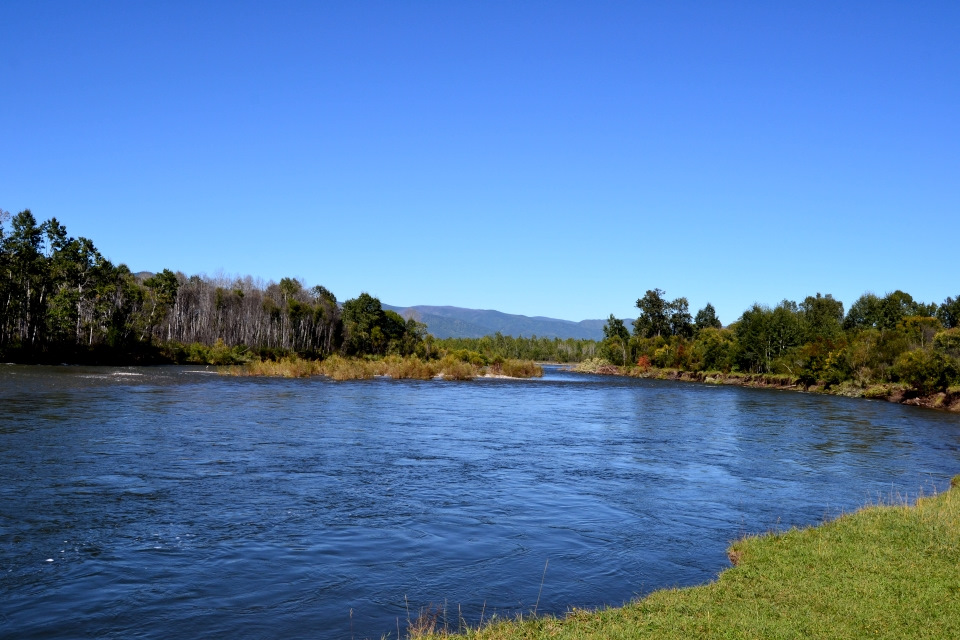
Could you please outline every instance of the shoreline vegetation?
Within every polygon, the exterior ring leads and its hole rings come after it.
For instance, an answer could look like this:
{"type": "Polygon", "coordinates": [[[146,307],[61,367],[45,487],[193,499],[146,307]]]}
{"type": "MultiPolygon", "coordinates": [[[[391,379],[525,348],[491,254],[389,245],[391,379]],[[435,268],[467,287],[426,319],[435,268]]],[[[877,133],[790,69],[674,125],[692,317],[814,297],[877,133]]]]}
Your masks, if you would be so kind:
{"type": "Polygon", "coordinates": [[[714,371],[684,371],[677,369],[646,367],[620,367],[602,359],[590,359],[567,368],[571,371],[581,373],[710,384],[772,389],[879,400],[907,405],[960,413],[960,385],[951,386],[942,391],[924,395],[914,387],[904,383],[876,383],[860,386],[850,381],[837,385],[807,384],[802,378],[785,374],[768,374],[714,371]]]}
{"type": "Polygon", "coordinates": [[[799,302],[784,299],[774,307],[755,304],[724,326],[710,303],[692,315],[686,298],[667,299],[663,290],[651,289],[635,302],[638,314],[631,327],[611,314],[599,340],[492,335],[481,338],[434,338],[425,324],[383,308],[379,299],[367,293],[342,302],[322,284],[310,287],[296,277],[267,282],[253,277],[189,275],[164,269],[158,273],[135,273],[104,258],[88,238],[72,237],[56,218],[39,223],[28,209],[13,215],[0,209],[0,361],[30,364],[181,364],[240,365],[250,372],[300,375],[315,368],[328,370],[331,377],[471,377],[497,373],[497,366],[519,367],[514,361],[577,363],[600,372],[752,386],[769,386],[860,397],[886,398],[910,404],[956,410],[960,393],[960,296],[937,303],[919,301],[900,289],[882,296],[866,292],[845,310],[843,302],[817,292],[799,302]]]}
{"type": "Polygon", "coordinates": [[[948,491],[909,503],[897,497],[816,526],[746,537],[733,543],[727,553],[733,566],[721,572],[714,582],[698,586],[660,590],[622,606],[595,610],[573,609],[563,616],[536,615],[507,620],[494,618],[473,629],[462,623],[448,623],[443,609],[428,609],[408,624],[408,637],[420,640],[461,638],[470,640],[655,638],[659,639],[816,637],[821,638],[960,638],[960,475],[954,477],[948,491]]]}
{"type": "Polygon", "coordinates": [[[242,377],[255,376],[297,378],[317,376],[325,376],[337,381],[371,379],[377,377],[389,377],[395,379],[429,380],[433,379],[454,380],[471,380],[477,377],[523,379],[543,376],[543,369],[534,362],[510,359],[487,361],[475,353],[463,352],[448,354],[437,360],[423,360],[416,356],[401,357],[394,355],[376,359],[364,358],[351,358],[335,355],[323,360],[309,360],[294,356],[273,360],[259,360],[237,365],[220,366],[217,371],[222,375],[242,377]]]}
{"type": "Polygon", "coordinates": [[[756,304],[727,326],[722,325],[710,302],[693,317],[686,298],[666,299],[664,290],[652,289],[635,302],[639,313],[630,332],[624,321],[611,315],[603,329],[604,337],[594,358],[582,358],[576,370],[607,374],[810,391],[843,396],[873,398],[954,411],[960,410],[960,298],[947,297],[941,304],[920,302],[900,289],[881,297],[868,292],[860,297],[845,312],[843,303],[829,295],[806,296],[800,303],[784,299],[774,308],[756,304]]]}

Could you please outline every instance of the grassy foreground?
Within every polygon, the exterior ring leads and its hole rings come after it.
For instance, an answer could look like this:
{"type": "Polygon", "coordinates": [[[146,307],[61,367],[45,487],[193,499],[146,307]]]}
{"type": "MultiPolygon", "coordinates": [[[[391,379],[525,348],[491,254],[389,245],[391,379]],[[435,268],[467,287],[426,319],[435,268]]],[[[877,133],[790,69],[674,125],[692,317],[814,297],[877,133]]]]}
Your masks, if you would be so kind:
{"type": "Polygon", "coordinates": [[[492,623],[457,636],[411,625],[411,638],[468,638],[478,640],[524,639],[753,638],[960,638],[960,476],[955,476],[948,492],[918,500],[915,505],[872,506],[817,527],[746,538],[733,544],[728,553],[735,566],[721,573],[716,582],[698,587],[662,590],[622,607],[595,611],[573,610],[563,618],[540,617],[492,623]]]}

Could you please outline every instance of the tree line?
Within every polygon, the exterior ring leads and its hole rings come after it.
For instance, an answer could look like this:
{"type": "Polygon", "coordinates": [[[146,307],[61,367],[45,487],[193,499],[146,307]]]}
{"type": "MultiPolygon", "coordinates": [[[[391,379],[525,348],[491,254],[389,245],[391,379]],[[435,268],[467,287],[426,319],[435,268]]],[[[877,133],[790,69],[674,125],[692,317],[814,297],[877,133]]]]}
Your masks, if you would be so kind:
{"type": "Polygon", "coordinates": [[[635,303],[640,312],[630,332],[623,321],[611,315],[605,326],[600,351],[603,358],[618,366],[673,368],[690,371],[731,371],[786,375],[808,385],[853,385],[861,388],[884,383],[904,383],[923,393],[942,391],[960,383],[960,298],[947,297],[941,304],[921,302],[900,290],[880,296],[868,292],[860,297],[845,312],[843,303],[829,294],[808,296],[799,303],[785,299],[773,308],[755,303],[734,322],[724,328],[710,303],[692,317],[686,298],[666,300],[664,290],[652,289],[635,303]]]}
{"type": "Polygon", "coordinates": [[[493,360],[497,358],[527,360],[542,362],[573,363],[600,356],[598,341],[588,339],[533,337],[522,337],[506,336],[498,332],[493,335],[476,338],[449,338],[432,340],[436,348],[452,351],[467,351],[479,353],[489,360],[493,360]]]}
{"type": "Polygon", "coordinates": [[[631,326],[611,314],[601,341],[492,335],[477,339],[434,339],[423,324],[383,309],[378,299],[366,293],[342,303],[324,286],[309,287],[295,277],[267,283],[251,278],[191,276],[165,269],[155,274],[137,274],[104,258],[89,238],[71,236],[56,218],[39,223],[28,209],[13,216],[0,209],[0,358],[24,362],[208,362],[224,364],[255,356],[273,358],[290,353],[319,359],[330,355],[416,355],[426,359],[447,352],[476,353],[486,360],[505,359],[576,362],[599,357],[619,366],[787,375],[808,384],[867,386],[880,383],[903,383],[927,393],[960,385],[960,298],[947,297],[941,304],[920,302],[900,290],[881,296],[865,293],[848,308],[828,294],[809,296],[800,302],[785,300],[773,307],[755,304],[729,325],[723,326],[710,303],[692,315],[686,298],[667,299],[663,290],[651,289],[635,302],[640,313],[631,326]]]}
{"type": "Polygon", "coordinates": [[[65,227],[54,218],[39,224],[29,209],[12,216],[0,209],[0,358],[29,362],[58,361],[93,362],[232,361],[252,352],[267,357],[290,352],[320,358],[337,352],[347,355],[430,354],[424,324],[383,309],[378,299],[365,293],[341,304],[324,286],[308,287],[296,278],[282,278],[279,283],[243,278],[191,276],[165,269],[155,274],[134,274],[127,266],[107,261],[88,238],[69,236],[65,227]]]}

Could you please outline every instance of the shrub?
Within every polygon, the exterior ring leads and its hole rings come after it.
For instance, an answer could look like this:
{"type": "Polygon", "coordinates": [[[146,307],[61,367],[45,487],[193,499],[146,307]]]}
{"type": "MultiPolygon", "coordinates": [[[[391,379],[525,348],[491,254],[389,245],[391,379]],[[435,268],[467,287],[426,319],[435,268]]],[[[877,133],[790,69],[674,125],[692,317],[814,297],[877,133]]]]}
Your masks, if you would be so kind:
{"type": "Polygon", "coordinates": [[[938,352],[922,349],[918,349],[900,354],[892,371],[897,378],[908,384],[921,393],[928,394],[945,389],[954,382],[960,380],[960,367],[955,359],[938,352]]]}
{"type": "Polygon", "coordinates": [[[644,373],[648,371],[652,367],[650,359],[647,355],[641,355],[637,361],[637,367],[644,373]]]}
{"type": "Polygon", "coordinates": [[[453,380],[470,380],[477,376],[477,368],[471,364],[451,355],[446,355],[439,363],[439,371],[444,379],[453,380]]]}
{"type": "Polygon", "coordinates": [[[501,368],[502,375],[519,378],[542,377],[543,371],[541,367],[532,361],[524,360],[507,359],[502,363],[501,368]]]}
{"type": "Polygon", "coordinates": [[[319,372],[336,380],[370,379],[377,373],[377,364],[373,362],[356,359],[349,359],[338,355],[334,355],[324,361],[319,368],[319,372]]]}
{"type": "Polygon", "coordinates": [[[465,349],[458,349],[453,351],[449,352],[448,356],[460,361],[474,365],[478,367],[486,366],[489,362],[486,356],[478,352],[465,349]]]}
{"type": "Polygon", "coordinates": [[[382,374],[390,376],[397,379],[414,379],[427,380],[433,378],[436,374],[436,363],[425,362],[419,358],[414,356],[402,358],[395,356],[390,356],[385,358],[382,367],[382,374]]]}
{"type": "Polygon", "coordinates": [[[935,350],[942,353],[956,358],[960,356],[960,327],[956,327],[937,333],[934,338],[933,345],[935,350]]]}

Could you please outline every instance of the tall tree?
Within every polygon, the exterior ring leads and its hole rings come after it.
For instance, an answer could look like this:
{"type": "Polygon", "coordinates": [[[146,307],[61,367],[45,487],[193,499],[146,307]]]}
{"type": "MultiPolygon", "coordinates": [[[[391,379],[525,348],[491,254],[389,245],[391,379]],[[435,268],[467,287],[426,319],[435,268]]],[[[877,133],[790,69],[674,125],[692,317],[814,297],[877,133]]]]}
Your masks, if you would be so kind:
{"type": "Polygon", "coordinates": [[[630,335],[623,320],[616,318],[612,313],[603,328],[604,338],[604,343],[609,355],[616,352],[621,363],[625,365],[628,360],[628,348],[630,335]]]}
{"type": "Polygon", "coordinates": [[[680,297],[667,304],[667,311],[669,315],[669,322],[670,334],[686,338],[692,337],[694,332],[693,319],[689,312],[689,305],[688,300],[684,297],[680,297]]]}
{"type": "Polygon", "coordinates": [[[843,329],[848,330],[875,328],[879,328],[880,324],[880,298],[872,293],[866,293],[861,296],[852,304],[843,321],[843,329]]]}
{"type": "Polygon", "coordinates": [[[40,328],[45,323],[44,308],[46,289],[46,265],[42,251],[44,230],[38,223],[28,208],[13,216],[10,233],[4,240],[9,284],[3,314],[6,318],[5,343],[15,343],[30,348],[36,345],[40,328]]]}
{"type": "Polygon", "coordinates": [[[722,328],[722,325],[716,314],[715,309],[711,303],[707,302],[704,308],[700,309],[697,313],[694,322],[697,332],[701,331],[706,328],[713,328],[718,329],[722,328]]]}
{"type": "Polygon", "coordinates": [[[960,327],[960,295],[955,299],[951,297],[947,297],[939,307],[936,314],[945,328],[949,329],[951,328],[960,327]]]}
{"type": "MultiPolygon", "coordinates": [[[[151,291],[151,310],[147,325],[150,330],[166,317],[177,299],[177,294],[180,284],[176,274],[165,268],[163,271],[145,280],[144,285],[151,291]]],[[[172,339],[172,320],[168,320],[167,327],[167,340],[172,339]]]]}
{"type": "Polygon", "coordinates": [[[670,335],[670,319],[668,302],[664,298],[664,291],[657,288],[653,290],[647,290],[644,296],[636,301],[636,307],[640,310],[640,314],[633,324],[634,328],[634,335],[645,338],[649,338],[670,335]]]}
{"type": "Polygon", "coordinates": [[[808,296],[799,305],[806,331],[805,340],[809,342],[820,340],[834,340],[842,334],[842,325],[844,317],[843,302],[834,299],[830,293],[822,296],[819,292],[814,296],[808,296]]]}
{"type": "Polygon", "coordinates": [[[374,340],[382,339],[382,329],[379,328],[384,314],[380,300],[363,291],[357,298],[345,301],[342,308],[342,315],[345,337],[344,345],[348,353],[360,354],[373,352],[374,340]]]}

